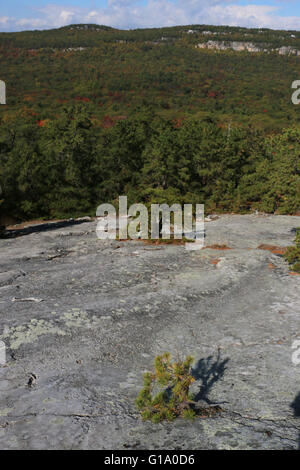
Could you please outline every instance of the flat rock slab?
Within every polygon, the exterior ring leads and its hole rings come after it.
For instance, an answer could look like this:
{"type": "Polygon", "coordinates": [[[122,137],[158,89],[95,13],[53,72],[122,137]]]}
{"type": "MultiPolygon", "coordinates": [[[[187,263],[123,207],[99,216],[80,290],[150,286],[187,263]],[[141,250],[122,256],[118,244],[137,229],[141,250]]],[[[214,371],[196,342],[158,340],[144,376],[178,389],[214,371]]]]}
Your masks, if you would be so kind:
{"type": "Polygon", "coordinates": [[[257,249],[262,244],[283,247],[293,244],[296,227],[300,226],[300,218],[290,216],[224,215],[206,225],[206,249],[192,252],[175,245],[153,246],[137,241],[101,241],[96,238],[96,222],[91,221],[24,232],[21,236],[0,240],[0,338],[6,345],[7,364],[0,367],[0,449],[298,449],[300,444],[300,366],[292,363],[293,343],[300,338],[300,276],[292,276],[283,257],[268,250],[257,249]],[[202,401],[219,405],[223,411],[211,418],[197,418],[193,423],[182,419],[157,425],[140,420],[134,401],[142,385],[142,373],[152,367],[154,356],[166,351],[181,356],[192,354],[195,358],[195,376],[194,393],[202,401]]]}

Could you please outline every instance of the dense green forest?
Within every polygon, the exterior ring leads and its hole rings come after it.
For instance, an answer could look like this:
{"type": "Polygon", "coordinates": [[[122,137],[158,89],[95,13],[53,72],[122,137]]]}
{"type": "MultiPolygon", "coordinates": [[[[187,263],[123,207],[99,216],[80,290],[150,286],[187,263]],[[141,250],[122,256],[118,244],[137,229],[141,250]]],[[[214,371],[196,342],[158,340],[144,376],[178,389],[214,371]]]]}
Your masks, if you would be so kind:
{"type": "MultiPolygon", "coordinates": [[[[195,44],[210,38],[222,39],[224,34],[212,35],[188,34],[189,29],[175,28],[128,31],[121,31],[100,27],[77,30],[75,26],[57,30],[0,34],[0,75],[7,85],[8,104],[6,108],[1,107],[0,116],[13,114],[21,109],[32,112],[37,121],[53,118],[60,113],[63,105],[81,101],[85,103],[94,120],[108,126],[111,121],[139,115],[142,110],[151,110],[165,118],[182,119],[193,116],[200,119],[210,116],[217,117],[225,126],[232,122],[237,125],[251,124],[267,131],[279,130],[294,123],[299,123],[299,109],[291,104],[291,83],[299,77],[300,56],[281,56],[275,53],[255,53],[196,49],[195,44]]],[[[226,37],[236,39],[250,33],[234,31],[238,28],[225,28],[228,32],[226,37]]],[[[265,37],[271,45],[272,32],[263,30],[261,35],[251,31],[250,39],[265,37]]],[[[300,39],[293,39],[289,32],[287,45],[298,41],[300,51],[300,39]]],[[[277,45],[281,33],[273,32],[277,45]]]]}
{"type": "Polygon", "coordinates": [[[94,214],[96,206],[103,202],[115,201],[119,194],[127,194],[130,202],[190,202],[205,203],[206,211],[247,211],[256,209],[268,212],[295,213],[300,209],[300,109],[291,103],[291,83],[300,78],[300,57],[292,55],[279,55],[274,52],[255,53],[198,49],[195,44],[211,39],[255,42],[271,48],[287,45],[300,49],[300,32],[205,26],[191,26],[171,28],[124,31],[97,25],[72,25],[58,30],[0,33],[0,78],[7,83],[7,105],[0,106],[0,207],[2,221],[94,214]]]}

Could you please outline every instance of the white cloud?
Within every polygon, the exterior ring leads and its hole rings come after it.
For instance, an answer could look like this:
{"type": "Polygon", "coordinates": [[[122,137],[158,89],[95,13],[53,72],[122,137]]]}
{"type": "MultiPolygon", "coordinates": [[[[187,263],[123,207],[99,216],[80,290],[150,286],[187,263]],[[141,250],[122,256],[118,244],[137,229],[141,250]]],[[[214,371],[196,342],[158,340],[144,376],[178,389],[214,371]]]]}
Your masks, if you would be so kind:
{"type": "Polygon", "coordinates": [[[278,7],[273,6],[251,5],[241,6],[235,5],[221,6],[219,5],[209,9],[208,14],[209,23],[213,21],[214,18],[218,18],[218,23],[234,26],[263,27],[278,29],[300,29],[300,17],[292,16],[294,17],[282,17],[276,14],[278,7]]]}
{"type": "Polygon", "coordinates": [[[2,16],[4,17],[0,17],[0,25],[4,25],[4,26],[8,24],[9,24],[10,18],[6,16],[2,16]]]}
{"type": "Polygon", "coordinates": [[[281,17],[279,13],[279,6],[256,5],[252,4],[242,6],[235,4],[233,0],[176,0],[150,0],[145,4],[141,5],[137,0],[109,0],[107,8],[84,8],[49,4],[37,10],[34,18],[28,18],[0,17],[0,30],[5,31],[53,28],[75,23],[97,23],[125,29],[130,28],[155,27],[190,24],[236,25],[254,27],[266,27],[280,29],[300,29],[300,16],[281,17]]]}

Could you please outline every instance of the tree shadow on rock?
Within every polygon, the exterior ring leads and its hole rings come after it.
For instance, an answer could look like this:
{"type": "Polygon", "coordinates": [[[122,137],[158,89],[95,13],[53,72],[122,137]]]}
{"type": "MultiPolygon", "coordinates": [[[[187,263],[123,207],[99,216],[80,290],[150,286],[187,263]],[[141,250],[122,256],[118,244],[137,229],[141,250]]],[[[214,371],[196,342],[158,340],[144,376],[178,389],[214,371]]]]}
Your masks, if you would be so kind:
{"type": "MultiPolygon", "coordinates": [[[[300,391],[296,396],[294,400],[290,405],[294,412],[294,417],[300,417],[300,391]]],[[[298,450],[300,450],[300,435],[299,433],[298,444],[298,450]]]]}
{"type": "Polygon", "coordinates": [[[217,357],[211,356],[199,360],[193,369],[192,374],[196,380],[202,382],[199,391],[194,398],[195,402],[200,401],[205,401],[209,405],[213,404],[209,398],[209,394],[212,388],[216,382],[222,379],[227,368],[226,366],[230,360],[229,358],[221,359],[220,349],[218,349],[217,357]]]}
{"type": "Polygon", "coordinates": [[[0,228],[0,238],[16,238],[22,236],[29,235],[33,233],[38,233],[55,230],[68,227],[79,225],[91,221],[83,218],[82,220],[78,219],[74,219],[64,220],[53,222],[43,222],[22,228],[11,229],[7,230],[3,229],[1,233],[1,226],[0,228]]]}

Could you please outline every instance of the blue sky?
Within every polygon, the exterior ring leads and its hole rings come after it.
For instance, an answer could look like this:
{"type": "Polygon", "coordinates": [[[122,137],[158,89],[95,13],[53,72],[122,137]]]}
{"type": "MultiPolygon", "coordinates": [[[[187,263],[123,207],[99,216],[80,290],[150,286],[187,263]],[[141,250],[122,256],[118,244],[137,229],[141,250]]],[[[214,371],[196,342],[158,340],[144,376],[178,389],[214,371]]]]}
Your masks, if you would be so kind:
{"type": "Polygon", "coordinates": [[[98,23],[121,28],[154,27],[187,24],[221,24],[254,27],[266,27],[278,29],[295,29],[300,30],[300,0],[294,0],[6,0],[1,0],[0,13],[0,31],[18,31],[32,29],[44,29],[62,26],[73,23],[98,23]]]}

